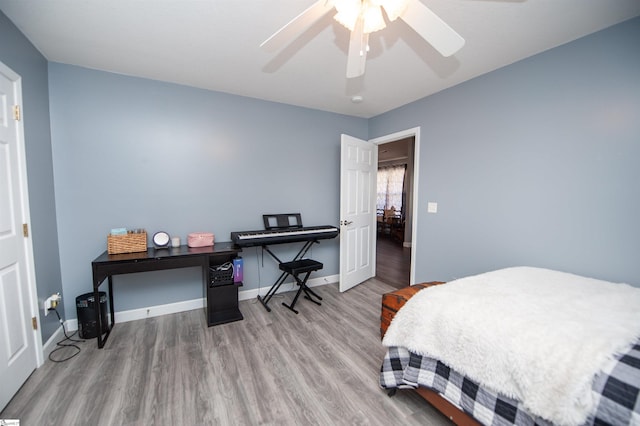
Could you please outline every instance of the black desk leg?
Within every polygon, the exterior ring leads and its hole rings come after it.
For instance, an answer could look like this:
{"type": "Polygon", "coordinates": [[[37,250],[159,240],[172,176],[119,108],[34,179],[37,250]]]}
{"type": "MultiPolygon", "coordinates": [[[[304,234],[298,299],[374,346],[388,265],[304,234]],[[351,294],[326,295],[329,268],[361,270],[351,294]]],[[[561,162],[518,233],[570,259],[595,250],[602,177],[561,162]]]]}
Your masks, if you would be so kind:
{"type": "Polygon", "coordinates": [[[115,323],[114,305],[113,302],[113,289],[112,276],[109,276],[108,279],[109,302],[110,310],[110,317],[111,323],[109,327],[108,326],[109,331],[113,326],[115,323]]]}
{"type": "Polygon", "coordinates": [[[113,300],[113,292],[112,277],[108,276],[108,298],[110,309],[110,323],[108,318],[105,319],[107,322],[106,326],[107,330],[103,337],[102,329],[103,329],[99,293],[99,287],[101,283],[94,284],[95,319],[96,320],[98,347],[99,349],[103,348],[106,342],[112,328],[115,323],[113,300]]]}
{"type": "Polygon", "coordinates": [[[100,283],[94,283],[94,301],[96,309],[94,309],[95,315],[96,326],[97,332],[98,348],[103,348],[105,341],[103,341],[101,331],[103,326],[102,321],[99,302],[99,289],[100,283]]]}

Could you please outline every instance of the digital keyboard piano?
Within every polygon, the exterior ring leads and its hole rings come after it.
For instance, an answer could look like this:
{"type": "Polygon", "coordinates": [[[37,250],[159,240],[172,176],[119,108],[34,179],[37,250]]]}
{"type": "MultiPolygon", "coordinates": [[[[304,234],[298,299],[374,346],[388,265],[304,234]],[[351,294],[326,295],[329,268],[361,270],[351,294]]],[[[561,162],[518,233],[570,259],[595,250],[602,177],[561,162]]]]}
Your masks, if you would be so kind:
{"type": "Polygon", "coordinates": [[[265,230],[231,232],[231,240],[239,248],[259,246],[265,251],[278,263],[283,272],[264,297],[258,294],[257,298],[268,312],[272,311],[267,304],[284,282],[288,275],[294,275],[300,287],[291,305],[283,304],[296,313],[298,312],[293,308],[301,290],[305,292],[305,297],[319,305],[319,301],[311,299],[311,295],[322,301],[322,298],[310,290],[306,285],[306,281],[309,276],[310,270],[305,271],[307,276],[301,281],[297,276],[297,268],[289,268],[293,265],[298,266],[305,262],[317,266],[312,270],[322,269],[322,263],[303,258],[314,243],[319,243],[319,240],[336,238],[339,234],[339,228],[331,225],[306,227],[302,226],[301,215],[297,213],[287,214],[263,215],[265,230]],[[268,246],[282,243],[304,242],[303,246],[291,262],[282,262],[268,246]]]}
{"type": "Polygon", "coordinates": [[[326,225],[325,226],[274,228],[265,230],[253,231],[231,232],[231,239],[234,244],[240,247],[248,247],[278,244],[336,238],[339,233],[338,227],[326,225]]]}

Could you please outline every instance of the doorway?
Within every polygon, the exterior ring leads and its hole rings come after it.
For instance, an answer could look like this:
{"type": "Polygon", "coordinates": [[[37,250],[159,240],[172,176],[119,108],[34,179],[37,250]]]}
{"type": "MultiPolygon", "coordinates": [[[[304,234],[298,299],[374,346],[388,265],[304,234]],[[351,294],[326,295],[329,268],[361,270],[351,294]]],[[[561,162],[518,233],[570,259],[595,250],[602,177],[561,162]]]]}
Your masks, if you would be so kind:
{"type": "Polygon", "coordinates": [[[419,144],[419,128],[416,128],[371,140],[378,145],[378,169],[385,173],[380,176],[391,175],[396,176],[404,171],[404,185],[399,189],[397,183],[389,185],[384,184],[378,191],[380,199],[376,207],[377,230],[376,235],[376,278],[396,288],[402,288],[414,283],[414,279],[415,227],[417,211],[417,180],[419,144]],[[385,197],[385,191],[393,193],[385,197]]]}

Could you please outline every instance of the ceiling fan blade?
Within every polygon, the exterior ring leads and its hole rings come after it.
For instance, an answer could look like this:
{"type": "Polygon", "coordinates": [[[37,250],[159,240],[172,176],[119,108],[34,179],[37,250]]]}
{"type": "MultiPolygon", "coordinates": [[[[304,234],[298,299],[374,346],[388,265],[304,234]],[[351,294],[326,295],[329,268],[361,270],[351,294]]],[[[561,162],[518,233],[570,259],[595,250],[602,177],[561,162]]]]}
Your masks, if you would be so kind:
{"type": "Polygon", "coordinates": [[[418,0],[409,0],[406,10],[399,16],[423,38],[445,57],[449,57],[463,47],[465,40],[455,31],[434,13],[418,0]]]}
{"type": "Polygon", "coordinates": [[[276,51],[293,41],[297,36],[312,25],[333,8],[334,5],[333,0],[319,0],[289,22],[260,45],[260,47],[270,52],[276,51]]]}
{"type": "Polygon", "coordinates": [[[350,36],[349,49],[348,51],[346,77],[349,78],[353,78],[358,77],[364,74],[368,47],[368,42],[369,34],[363,33],[364,23],[362,17],[359,17],[350,36]]]}

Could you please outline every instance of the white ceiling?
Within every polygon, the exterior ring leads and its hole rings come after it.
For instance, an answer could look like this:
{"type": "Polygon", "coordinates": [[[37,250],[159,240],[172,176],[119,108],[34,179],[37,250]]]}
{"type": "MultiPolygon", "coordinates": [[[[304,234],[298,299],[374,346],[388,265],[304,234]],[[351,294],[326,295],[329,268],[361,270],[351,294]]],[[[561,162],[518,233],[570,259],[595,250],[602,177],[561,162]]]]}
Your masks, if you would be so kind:
{"type": "Polygon", "coordinates": [[[351,79],[345,77],[349,32],[327,15],[280,52],[270,54],[259,49],[259,44],[316,0],[47,0],[0,0],[0,8],[49,61],[114,72],[361,117],[369,118],[519,60],[639,15],[640,0],[421,0],[466,40],[465,46],[452,57],[443,58],[400,19],[390,23],[387,28],[370,36],[370,48],[364,77],[351,79]],[[361,95],[365,100],[357,105],[351,101],[353,95],[361,95]]]}

